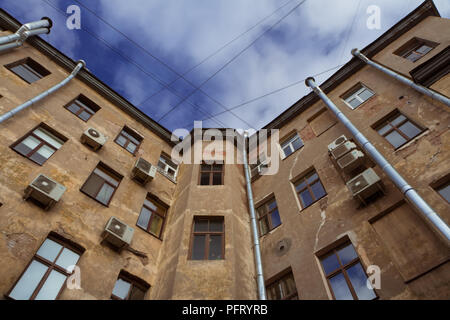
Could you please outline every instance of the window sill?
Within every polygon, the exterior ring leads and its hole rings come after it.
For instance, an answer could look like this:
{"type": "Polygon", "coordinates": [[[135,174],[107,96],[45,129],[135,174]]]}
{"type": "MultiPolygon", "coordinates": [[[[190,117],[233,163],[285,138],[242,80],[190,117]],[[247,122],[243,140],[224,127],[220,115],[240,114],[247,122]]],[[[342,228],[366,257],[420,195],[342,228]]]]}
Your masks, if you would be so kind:
{"type": "Polygon", "coordinates": [[[176,180],[172,178],[164,172],[158,167],[157,168],[157,172],[159,173],[170,181],[175,184],[177,184],[176,180]]]}
{"type": "Polygon", "coordinates": [[[417,141],[421,138],[429,133],[430,131],[431,130],[427,129],[421,133],[404,144],[399,147],[395,149],[394,148],[394,153],[396,153],[403,150],[404,149],[408,148],[409,146],[417,141]]]}
{"type": "Polygon", "coordinates": [[[356,110],[362,107],[372,100],[376,97],[378,96],[378,94],[374,94],[374,95],[370,97],[370,98],[366,100],[358,106],[354,108],[350,105],[344,100],[343,100],[345,105],[351,110],[356,110]]]}
{"type": "Polygon", "coordinates": [[[147,234],[148,234],[157,239],[161,241],[161,242],[163,241],[162,237],[158,237],[145,229],[140,226],[136,224],[136,227],[141,230],[147,234]]]}
{"type": "Polygon", "coordinates": [[[90,195],[86,193],[80,189],[79,191],[85,195],[89,198],[93,200],[99,204],[105,207],[109,208],[110,201],[108,204],[105,204],[99,201],[90,195]]]}
{"type": "Polygon", "coordinates": [[[282,226],[282,222],[281,224],[271,230],[263,235],[260,235],[260,239],[265,238],[267,236],[268,236],[272,234],[282,226]]]}
{"type": "Polygon", "coordinates": [[[289,155],[285,157],[282,158],[282,162],[283,161],[287,159],[298,152],[304,148],[304,144],[303,146],[295,151],[289,155]]]}
{"type": "Polygon", "coordinates": [[[300,212],[298,213],[301,213],[312,207],[318,203],[321,202],[319,201],[327,197],[329,195],[327,194],[322,197],[318,199],[314,202],[312,203],[308,206],[304,208],[301,208],[300,212]]]}

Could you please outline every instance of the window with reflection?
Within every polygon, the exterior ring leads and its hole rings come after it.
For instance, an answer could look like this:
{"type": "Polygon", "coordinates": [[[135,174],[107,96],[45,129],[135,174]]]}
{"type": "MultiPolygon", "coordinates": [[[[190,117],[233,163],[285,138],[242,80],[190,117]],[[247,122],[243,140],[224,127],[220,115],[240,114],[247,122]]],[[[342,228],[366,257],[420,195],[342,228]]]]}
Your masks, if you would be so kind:
{"type": "Polygon", "coordinates": [[[262,205],[257,208],[258,217],[260,233],[260,237],[266,234],[280,225],[281,225],[281,220],[277,206],[275,198],[274,198],[262,205]]]}
{"type": "Polygon", "coordinates": [[[371,90],[362,84],[360,83],[348,93],[343,96],[343,98],[346,102],[352,109],[356,109],[366,101],[370,99],[374,94],[371,90]]]}
{"type": "Polygon", "coordinates": [[[375,291],[371,288],[367,288],[367,276],[356,251],[351,243],[347,243],[335,249],[320,258],[320,259],[328,284],[334,299],[339,300],[371,300],[377,298],[375,291]]]}
{"type": "Polygon", "coordinates": [[[142,208],[137,222],[137,226],[158,238],[161,238],[162,232],[167,211],[167,207],[160,202],[155,199],[149,194],[145,200],[142,208]]]}
{"type": "Polygon", "coordinates": [[[100,162],[94,170],[81,188],[80,191],[104,205],[108,206],[111,200],[123,177],[123,176],[119,174],[104,164],[100,162]]]}
{"type": "Polygon", "coordinates": [[[150,287],[145,281],[122,270],[119,275],[112,292],[111,297],[112,300],[144,300],[146,294],[150,287]]]}
{"type": "Polygon", "coordinates": [[[68,104],[65,108],[82,120],[86,122],[98,111],[100,110],[100,107],[89,99],[83,95],[79,95],[79,96],[68,104]]]}
{"type": "Polygon", "coordinates": [[[135,155],[137,151],[143,140],[143,137],[138,134],[133,130],[132,129],[125,126],[119,134],[115,140],[115,142],[132,154],[135,155]]]}
{"type": "Polygon", "coordinates": [[[294,277],[290,269],[284,272],[275,280],[270,282],[270,284],[266,286],[267,298],[270,300],[298,300],[298,295],[294,277]]]}
{"type": "Polygon", "coordinates": [[[224,240],[224,217],[195,217],[192,230],[191,247],[190,260],[219,260],[224,259],[224,249],[225,245],[224,240]]]}
{"type": "Polygon", "coordinates": [[[376,125],[375,130],[389,142],[396,149],[402,146],[424,132],[424,129],[409,119],[404,115],[396,110],[395,112],[380,124],[376,125]]]}
{"type": "Polygon", "coordinates": [[[202,185],[223,185],[224,183],[224,165],[220,163],[209,164],[203,163],[200,166],[200,179],[199,184],[202,185]]]}
{"type": "Polygon", "coordinates": [[[67,278],[71,275],[84,250],[83,248],[64,240],[56,235],[50,234],[40,247],[29,264],[7,296],[12,299],[17,300],[54,300],[58,298],[64,289],[67,278]]]}
{"type": "Polygon", "coordinates": [[[303,143],[301,139],[297,133],[296,134],[281,144],[281,148],[283,152],[284,158],[288,157],[289,156],[302,147],[303,147],[303,143]]]}
{"type": "Polygon", "coordinates": [[[307,174],[301,178],[295,183],[295,187],[296,191],[301,203],[302,209],[304,209],[310,206],[319,200],[327,195],[327,194],[320,180],[318,173],[314,169],[307,174]]]}
{"type": "Polygon", "coordinates": [[[50,72],[34,60],[30,58],[26,58],[4,66],[15,74],[23,80],[30,84],[36,81],[49,75],[50,72]]]}
{"type": "Polygon", "coordinates": [[[404,58],[412,62],[416,62],[426,55],[439,45],[439,44],[431,41],[418,38],[414,38],[408,42],[394,53],[395,54],[404,58]]]}
{"type": "Polygon", "coordinates": [[[34,162],[40,165],[44,164],[67,140],[67,139],[46,125],[42,123],[11,146],[12,149],[22,155],[34,162]]]}

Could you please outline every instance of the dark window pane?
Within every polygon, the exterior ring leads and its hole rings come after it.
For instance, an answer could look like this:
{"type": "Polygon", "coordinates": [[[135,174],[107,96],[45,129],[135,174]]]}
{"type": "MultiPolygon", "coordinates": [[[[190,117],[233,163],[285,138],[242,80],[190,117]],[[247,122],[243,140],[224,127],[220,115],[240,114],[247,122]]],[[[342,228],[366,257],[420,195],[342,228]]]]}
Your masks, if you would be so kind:
{"type": "Polygon", "coordinates": [[[130,295],[129,300],[144,300],[145,294],[146,293],[139,288],[135,286],[133,286],[131,290],[131,291],[130,295]]]}
{"type": "Polygon", "coordinates": [[[215,260],[222,259],[222,236],[220,235],[210,235],[209,241],[209,260],[215,260]]]}
{"type": "Polygon", "coordinates": [[[286,157],[292,154],[293,152],[290,145],[289,145],[285,147],[284,146],[283,150],[285,157],[286,157]]]}
{"type": "Polygon", "coordinates": [[[353,108],[357,108],[361,103],[358,99],[354,98],[352,99],[348,102],[353,108]]]}
{"type": "Polygon", "coordinates": [[[316,199],[319,199],[326,195],[326,193],[320,181],[318,181],[318,182],[311,186],[312,191],[316,199]]]}
{"type": "Polygon", "coordinates": [[[204,219],[199,219],[195,220],[194,228],[194,232],[207,232],[208,230],[208,220],[204,219]]]}
{"type": "Polygon", "coordinates": [[[292,147],[293,145],[294,150],[296,150],[300,149],[303,145],[303,144],[300,138],[298,138],[292,142],[292,147]]]}
{"type": "Polygon", "coordinates": [[[120,136],[116,139],[116,143],[117,143],[123,147],[126,144],[127,140],[125,137],[121,136],[120,136]]]}
{"type": "Polygon", "coordinates": [[[104,180],[100,177],[95,174],[92,174],[83,186],[82,191],[89,195],[93,197],[95,197],[100,188],[104,183],[104,180]]]}
{"type": "Polygon", "coordinates": [[[111,186],[105,183],[104,183],[102,187],[96,197],[97,200],[106,205],[108,204],[113,194],[115,189],[111,186]]]}
{"type": "Polygon", "coordinates": [[[213,173],[213,185],[221,185],[223,184],[222,179],[222,174],[221,172],[219,173],[213,173]]]}
{"type": "Polygon", "coordinates": [[[41,289],[40,289],[38,294],[35,299],[36,300],[54,300],[56,299],[58,294],[62,287],[65,283],[67,276],[61,273],[54,270],[52,270],[49,275],[41,289]]]}
{"type": "Polygon", "coordinates": [[[441,196],[449,202],[450,202],[450,184],[449,184],[445,186],[440,188],[438,191],[441,196]]]}
{"type": "Polygon", "coordinates": [[[209,231],[214,232],[222,232],[223,230],[223,220],[210,220],[209,231]]]}
{"type": "Polygon", "coordinates": [[[31,296],[34,291],[48,269],[48,267],[41,263],[35,260],[34,259],[25,272],[17,283],[14,288],[9,295],[12,298],[18,300],[28,300],[31,296]]]}
{"type": "Polygon", "coordinates": [[[287,296],[292,294],[296,292],[297,292],[297,290],[294,279],[292,275],[286,277],[284,281],[285,285],[285,289],[286,289],[284,296],[287,296]]]}
{"type": "Polygon", "coordinates": [[[378,133],[381,135],[383,135],[393,128],[390,124],[389,124],[385,126],[380,129],[378,129],[378,133]]]}
{"type": "Polygon", "coordinates": [[[277,207],[277,205],[276,201],[271,201],[273,202],[268,203],[268,209],[271,210],[277,207]]]}
{"type": "Polygon", "coordinates": [[[353,246],[354,245],[348,245],[348,246],[337,251],[342,264],[345,265],[346,265],[353,260],[357,258],[358,258],[358,256],[353,246]]]}
{"type": "Polygon", "coordinates": [[[193,240],[192,257],[193,260],[204,260],[205,258],[205,246],[206,236],[204,235],[195,235],[193,240]]]}
{"type": "Polygon", "coordinates": [[[79,115],[80,118],[85,121],[89,120],[89,119],[91,116],[92,115],[85,111],[82,111],[79,115]]]}
{"type": "Polygon", "coordinates": [[[33,150],[42,142],[36,138],[32,136],[29,136],[26,138],[20,143],[14,147],[14,150],[25,156],[26,156],[33,150]]]}
{"type": "Polygon", "coordinates": [[[329,275],[340,267],[338,260],[335,254],[334,253],[320,260],[324,269],[326,275],[329,275]]]}
{"type": "Polygon", "coordinates": [[[357,295],[360,300],[373,300],[376,296],[373,290],[367,287],[367,277],[360,263],[358,263],[347,270],[347,272],[353,287],[357,295]]]}
{"type": "Polygon", "coordinates": [[[411,139],[415,137],[421,133],[421,130],[416,126],[412,123],[408,121],[400,127],[399,128],[403,133],[411,139]]]}
{"type": "Polygon", "coordinates": [[[305,208],[309,206],[313,203],[313,200],[310,193],[308,189],[306,189],[306,190],[300,193],[300,198],[302,203],[302,207],[305,208]]]}
{"type": "Polygon", "coordinates": [[[405,120],[406,120],[406,117],[405,116],[400,114],[401,115],[399,115],[394,119],[390,122],[395,126],[397,126],[405,120]]]}
{"type": "Polygon", "coordinates": [[[407,140],[401,136],[398,132],[394,131],[390,133],[385,137],[396,149],[407,142],[407,140]]]}
{"type": "Polygon", "coordinates": [[[221,172],[223,168],[223,165],[221,164],[214,164],[213,167],[213,171],[217,172],[221,172]]]}
{"type": "Polygon", "coordinates": [[[296,190],[297,191],[299,191],[305,188],[306,186],[306,182],[304,181],[302,182],[298,184],[297,183],[296,190]]]}
{"type": "Polygon", "coordinates": [[[334,295],[336,300],[353,300],[353,298],[347,284],[345,279],[342,273],[339,273],[339,274],[329,279],[334,295]]]}
{"type": "Polygon", "coordinates": [[[12,67],[11,70],[12,71],[17,75],[29,83],[35,82],[36,81],[40,79],[41,77],[34,73],[28,68],[24,65],[17,65],[19,66],[12,67]]]}
{"type": "Polygon", "coordinates": [[[212,165],[205,164],[201,164],[201,171],[211,171],[212,169],[212,165]]]}
{"type": "Polygon", "coordinates": [[[112,294],[122,299],[126,299],[128,295],[131,285],[130,283],[123,280],[119,278],[116,282],[115,286],[113,290],[112,294]]]}
{"type": "Polygon", "coordinates": [[[201,179],[200,184],[203,185],[209,185],[210,175],[209,173],[201,173],[201,179]]]}
{"type": "Polygon", "coordinates": [[[278,210],[276,210],[272,212],[271,215],[272,228],[275,228],[281,224],[281,221],[278,210]]]}
{"type": "Polygon", "coordinates": [[[312,174],[309,178],[308,176],[307,180],[308,184],[310,184],[315,181],[319,179],[319,177],[317,173],[312,174]]]}
{"type": "Polygon", "coordinates": [[[259,220],[260,230],[260,234],[261,236],[266,234],[267,232],[268,234],[269,228],[267,218],[262,218],[264,219],[259,220]]]}
{"type": "Polygon", "coordinates": [[[80,107],[75,103],[73,103],[67,107],[68,110],[75,114],[80,110],[80,107]]]}
{"type": "Polygon", "coordinates": [[[141,211],[140,215],[138,219],[137,225],[147,230],[149,221],[152,213],[151,212],[151,211],[144,207],[141,210],[141,211]]]}

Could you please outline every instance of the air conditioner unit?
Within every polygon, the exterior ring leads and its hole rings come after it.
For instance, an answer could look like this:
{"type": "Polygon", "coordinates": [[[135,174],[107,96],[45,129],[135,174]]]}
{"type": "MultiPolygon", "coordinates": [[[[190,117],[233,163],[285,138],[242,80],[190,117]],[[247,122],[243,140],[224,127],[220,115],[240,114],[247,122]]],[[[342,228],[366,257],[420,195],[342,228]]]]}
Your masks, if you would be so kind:
{"type": "Polygon", "coordinates": [[[357,148],[356,144],[347,141],[347,142],[344,143],[340,145],[334,149],[330,151],[331,154],[335,160],[339,159],[348,153],[353,150],[357,148]]]}
{"type": "Polygon", "coordinates": [[[107,223],[103,232],[102,236],[103,240],[111,244],[116,248],[120,250],[130,245],[134,234],[134,229],[121,221],[115,217],[111,217],[107,223]]]}
{"type": "Polygon", "coordinates": [[[371,167],[358,176],[348,182],[347,181],[347,186],[352,193],[353,197],[357,197],[363,201],[377,192],[382,190],[380,178],[371,167]]]}
{"type": "Polygon", "coordinates": [[[349,173],[363,164],[364,160],[364,156],[365,156],[363,152],[357,150],[353,150],[342,157],[337,161],[339,168],[346,173],[349,173]]]}
{"type": "Polygon", "coordinates": [[[135,164],[132,171],[132,178],[140,183],[144,185],[148,182],[152,180],[155,176],[157,170],[156,166],[154,166],[147,161],[142,158],[139,158],[135,164]]]}
{"type": "Polygon", "coordinates": [[[54,206],[60,199],[64,193],[66,189],[64,186],[42,174],[35,178],[31,184],[26,188],[25,193],[24,200],[31,198],[37,201],[42,204],[45,208],[45,210],[48,210],[54,206]]]}
{"type": "Polygon", "coordinates": [[[106,143],[107,139],[104,135],[95,129],[93,128],[89,128],[83,133],[81,137],[81,141],[82,143],[87,145],[93,149],[95,152],[99,149],[106,143]]]}
{"type": "Polygon", "coordinates": [[[330,152],[335,149],[342,144],[348,141],[349,140],[345,137],[347,136],[342,135],[333,142],[334,143],[329,144],[328,149],[330,152]]]}

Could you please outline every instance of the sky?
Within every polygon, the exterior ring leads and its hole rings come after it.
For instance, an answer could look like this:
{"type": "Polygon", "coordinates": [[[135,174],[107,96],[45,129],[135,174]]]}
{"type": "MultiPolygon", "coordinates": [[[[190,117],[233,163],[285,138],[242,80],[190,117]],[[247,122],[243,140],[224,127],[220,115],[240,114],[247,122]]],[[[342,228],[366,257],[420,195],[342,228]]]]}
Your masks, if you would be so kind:
{"type": "MultiPolygon", "coordinates": [[[[351,58],[350,49],[364,48],[421,4],[422,0],[189,0],[0,0],[0,6],[21,22],[35,21],[44,16],[50,17],[54,24],[50,34],[41,37],[74,60],[84,59],[90,71],[149,116],[171,131],[180,128],[192,129],[194,120],[203,120],[203,127],[221,127],[245,129],[263,127],[309,92],[302,81],[309,76],[315,76],[318,83],[323,82],[351,58]],[[66,9],[73,4],[80,8],[81,29],[68,29],[65,23],[70,15],[66,9]],[[380,29],[367,28],[368,7],[373,5],[380,7],[380,29]],[[224,111],[287,86],[291,86],[228,112],[224,111]]],[[[450,0],[434,0],[442,17],[450,18],[450,0]]]]}

